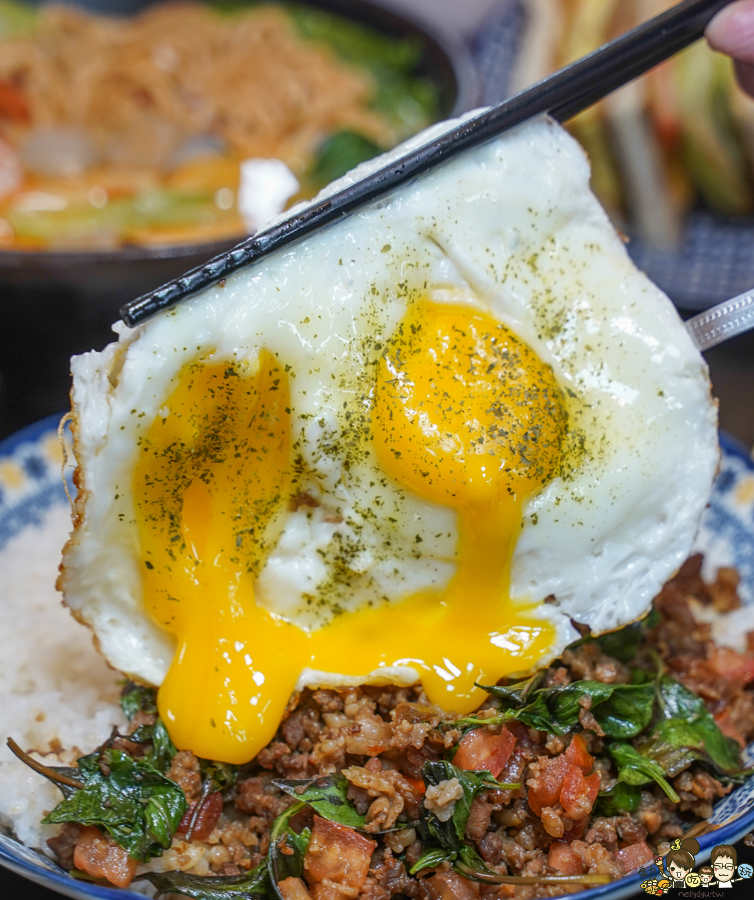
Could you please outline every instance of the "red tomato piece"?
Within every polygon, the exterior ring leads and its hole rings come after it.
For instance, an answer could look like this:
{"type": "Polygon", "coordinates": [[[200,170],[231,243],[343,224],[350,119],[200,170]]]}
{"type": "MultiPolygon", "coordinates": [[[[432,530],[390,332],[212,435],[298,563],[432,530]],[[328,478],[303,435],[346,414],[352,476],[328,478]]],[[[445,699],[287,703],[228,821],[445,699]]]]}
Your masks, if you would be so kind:
{"type": "Polygon", "coordinates": [[[654,857],[654,853],[644,841],[641,841],[616,851],[616,857],[623,865],[627,874],[651,862],[654,857]]]}
{"type": "Polygon", "coordinates": [[[569,762],[560,796],[560,802],[567,816],[573,820],[582,819],[590,813],[599,791],[601,777],[598,772],[585,778],[582,768],[569,762]]]}
{"type": "Polygon", "coordinates": [[[186,833],[192,820],[194,820],[191,837],[198,840],[206,840],[215,828],[222,812],[223,806],[223,798],[221,792],[211,792],[203,801],[198,801],[191,804],[188,811],[184,815],[177,829],[179,833],[186,833]],[[201,802],[201,807],[194,818],[197,802],[201,802]]]}
{"type": "Polygon", "coordinates": [[[551,759],[540,760],[539,771],[537,775],[526,782],[529,786],[528,799],[529,806],[536,815],[541,816],[542,809],[547,806],[554,806],[558,800],[562,790],[564,781],[569,764],[564,753],[551,759]]]}
{"type": "Polygon", "coordinates": [[[708,663],[718,675],[737,687],[743,687],[754,679],[754,659],[739,653],[729,647],[710,647],[708,663]]]}
{"type": "Polygon", "coordinates": [[[318,883],[326,880],[343,886],[358,893],[366,882],[372,855],[378,844],[349,827],[327,820],[315,815],[311,839],[304,860],[304,866],[309,880],[318,883]]]}
{"type": "Polygon", "coordinates": [[[585,773],[590,770],[593,764],[593,758],[589,753],[587,749],[585,740],[581,734],[575,734],[565,752],[566,757],[568,761],[580,767],[585,773]]]}
{"type": "Polygon", "coordinates": [[[568,843],[561,841],[556,841],[551,844],[548,854],[548,865],[564,875],[579,875],[584,874],[585,870],[584,864],[568,843]]]}
{"type": "Polygon", "coordinates": [[[77,842],[74,853],[74,867],[96,879],[104,879],[119,887],[124,888],[129,886],[136,872],[138,861],[129,857],[128,852],[122,848],[95,827],[88,826],[83,828],[77,842]]]}
{"type": "Polygon", "coordinates": [[[489,771],[493,778],[497,777],[508,762],[516,742],[516,738],[507,728],[503,727],[499,735],[493,734],[481,728],[469,732],[460,742],[456,753],[453,759],[453,764],[459,768],[469,771],[489,771]]]}

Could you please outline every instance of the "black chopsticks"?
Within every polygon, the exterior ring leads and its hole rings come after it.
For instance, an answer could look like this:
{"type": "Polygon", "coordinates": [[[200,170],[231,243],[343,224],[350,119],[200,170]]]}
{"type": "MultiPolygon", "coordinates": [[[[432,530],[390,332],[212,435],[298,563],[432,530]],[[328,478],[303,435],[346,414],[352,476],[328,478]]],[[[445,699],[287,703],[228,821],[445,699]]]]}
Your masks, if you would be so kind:
{"type": "Polygon", "coordinates": [[[259,233],[202,266],[127,304],[120,311],[127,325],[134,326],[255,262],[391,192],[426,171],[534,117],[547,113],[560,121],[565,121],[700,38],[712,17],[732,0],[685,0],[676,6],[621,36],[525,90],[335,194],[276,225],[259,233]]]}

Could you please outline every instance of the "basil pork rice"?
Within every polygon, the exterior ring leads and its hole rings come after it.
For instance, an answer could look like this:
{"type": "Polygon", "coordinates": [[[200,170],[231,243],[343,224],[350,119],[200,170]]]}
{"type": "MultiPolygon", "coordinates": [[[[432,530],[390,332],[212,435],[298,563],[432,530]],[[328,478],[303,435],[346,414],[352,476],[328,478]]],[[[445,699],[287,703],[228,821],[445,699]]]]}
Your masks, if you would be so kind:
{"type": "Polygon", "coordinates": [[[394,897],[448,900],[495,896],[529,900],[572,892],[616,879],[648,863],[695,824],[710,817],[714,802],[748,777],[740,752],[754,735],[754,633],[749,633],[744,653],[714,643],[711,626],[698,620],[739,608],[736,572],[723,568],[711,584],[701,578],[702,557],[696,556],[665,586],[645,620],[596,639],[586,636],[568,648],[557,662],[523,681],[486,686],[489,698],[479,711],[462,719],[428,704],[420,688],[375,687],[306,691],[294,699],[273,741],[249,764],[239,768],[200,759],[173,746],[157,714],[154,690],[128,683],[119,701],[130,724],[71,767],[49,767],[26,756],[27,762],[59,786],[64,798],[43,820],[61,828],[47,843],[62,866],[80,877],[203,900],[254,898],[273,900],[389,900],[394,897]]]}

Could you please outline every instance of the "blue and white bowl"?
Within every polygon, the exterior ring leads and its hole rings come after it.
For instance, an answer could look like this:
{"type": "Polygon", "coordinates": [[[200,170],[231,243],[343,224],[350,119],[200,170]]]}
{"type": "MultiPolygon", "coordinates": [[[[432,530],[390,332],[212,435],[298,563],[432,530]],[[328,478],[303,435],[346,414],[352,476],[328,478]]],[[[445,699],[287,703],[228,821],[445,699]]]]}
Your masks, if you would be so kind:
{"type": "MultiPolygon", "coordinates": [[[[0,443],[0,553],[9,540],[25,530],[38,527],[53,508],[69,502],[61,478],[61,455],[57,436],[58,418],[52,417],[26,429],[0,443]]],[[[740,596],[746,604],[754,603],[754,463],[746,451],[732,439],[721,435],[722,459],[709,507],[705,512],[697,544],[711,567],[735,566],[741,575],[740,596]]],[[[0,864],[49,889],[76,900],[122,900],[127,896],[137,896],[134,892],[76,881],[42,853],[28,848],[0,829],[0,864]]],[[[701,849],[695,860],[700,864],[707,859],[712,848],[719,844],[734,844],[754,828],[754,783],[752,779],[718,802],[709,821],[716,829],[698,838],[701,849]]],[[[640,883],[646,878],[638,872],[613,883],[570,895],[571,900],[620,900],[640,893],[640,883]]],[[[747,761],[754,760],[754,744],[747,749],[747,761]]]]}

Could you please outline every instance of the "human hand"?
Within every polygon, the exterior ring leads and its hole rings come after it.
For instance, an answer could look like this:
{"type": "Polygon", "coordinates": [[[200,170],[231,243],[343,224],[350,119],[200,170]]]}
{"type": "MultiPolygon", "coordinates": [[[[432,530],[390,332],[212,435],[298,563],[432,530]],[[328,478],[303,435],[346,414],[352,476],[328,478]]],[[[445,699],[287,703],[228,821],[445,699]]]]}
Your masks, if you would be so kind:
{"type": "Polygon", "coordinates": [[[742,88],[754,97],[754,0],[737,0],[724,8],[715,16],[707,27],[705,34],[711,48],[732,57],[735,62],[737,78],[742,88]]]}

